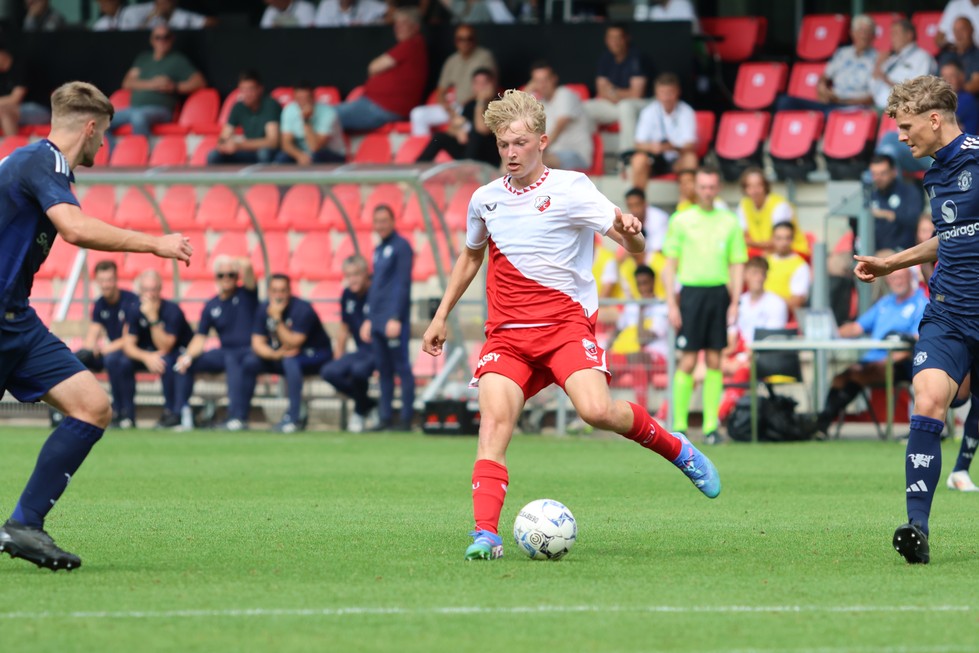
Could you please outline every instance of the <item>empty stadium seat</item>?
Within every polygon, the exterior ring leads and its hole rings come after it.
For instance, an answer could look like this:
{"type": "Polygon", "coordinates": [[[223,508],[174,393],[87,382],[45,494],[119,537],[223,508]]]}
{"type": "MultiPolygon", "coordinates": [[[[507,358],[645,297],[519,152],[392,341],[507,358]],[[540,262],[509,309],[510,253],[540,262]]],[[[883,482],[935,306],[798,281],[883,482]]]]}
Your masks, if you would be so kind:
{"type": "Polygon", "coordinates": [[[414,253],[411,276],[413,282],[424,282],[429,280],[436,272],[435,261],[430,241],[423,232],[416,238],[413,247],[414,253]]]}
{"type": "Polygon", "coordinates": [[[17,135],[3,138],[0,142],[0,159],[7,157],[17,148],[25,146],[29,144],[29,137],[17,135]]]}
{"type": "Polygon", "coordinates": [[[202,167],[207,165],[207,158],[210,152],[216,148],[217,144],[217,136],[204,136],[197,145],[189,159],[188,165],[198,167],[202,167]]]}
{"type": "Polygon", "coordinates": [[[320,213],[321,195],[319,188],[311,184],[299,184],[289,188],[282,200],[275,219],[276,230],[289,230],[306,231],[322,228],[318,218],[320,213]]]}
{"type": "Polygon", "coordinates": [[[196,217],[197,195],[195,187],[187,185],[175,185],[166,188],[160,201],[160,208],[167,222],[167,226],[174,232],[199,231],[204,228],[197,223],[196,217]]]}
{"type": "Polygon", "coordinates": [[[735,181],[746,167],[762,165],[763,140],[767,137],[770,120],[770,114],[758,111],[730,111],[722,114],[715,144],[715,152],[719,159],[724,178],[728,181],[735,181]]]}
{"type": "Polygon", "coordinates": [[[81,198],[80,203],[82,211],[88,215],[95,217],[107,222],[115,224],[116,198],[116,191],[114,186],[106,185],[95,185],[87,188],[81,198]]]}
{"type": "Polygon", "coordinates": [[[340,299],[343,289],[342,283],[338,280],[323,280],[315,284],[307,296],[317,314],[324,323],[338,323],[341,318],[341,312],[340,299]]]}
{"type": "Polygon", "coordinates": [[[390,142],[387,134],[369,133],[362,140],[352,160],[353,163],[367,163],[386,164],[391,163],[392,158],[390,142]]]}
{"type": "Polygon", "coordinates": [[[278,187],[272,184],[258,184],[248,188],[244,195],[244,202],[239,209],[239,214],[235,221],[241,224],[245,224],[247,228],[253,228],[253,222],[246,208],[245,203],[249,207],[263,230],[286,230],[285,226],[278,224],[276,220],[281,199],[278,187]]]}
{"type": "Polygon", "coordinates": [[[218,116],[221,105],[220,97],[216,89],[210,88],[202,88],[194,92],[186,99],[181,108],[176,122],[163,124],[154,126],[153,133],[159,135],[185,135],[189,133],[208,135],[219,134],[221,126],[218,122],[218,116]]]}
{"type": "Polygon", "coordinates": [[[604,175],[604,160],[605,156],[604,151],[604,144],[601,135],[596,131],[592,134],[593,146],[593,150],[591,166],[586,172],[589,176],[600,176],[604,175]]]}
{"type": "Polygon", "coordinates": [[[118,89],[109,96],[110,103],[117,112],[118,110],[130,107],[131,103],[131,91],[127,89],[118,89]]]}
{"type": "Polygon", "coordinates": [[[714,138],[716,122],[716,116],[712,111],[695,111],[697,142],[696,155],[700,159],[707,155],[714,138]]]}
{"type": "Polygon", "coordinates": [[[803,17],[796,48],[796,53],[799,58],[812,61],[823,61],[829,59],[840,45],[845,41],[849,30],[849,16],[842,14],[810,14],[803,17]]]}
{"type": "Polygon", "coordinates": [[[355,227],[360,224],[360,217],[362,210],[362,203],[360,186],[353,184],[338,184],[330,188],[331,194],[325,195],[318,217],[318,223],[322,229],[341,231],[348,231],[348,226],[343,217],[345,213],[351,225],[355,227]]]}
{"type": "MultiPolygon", "coordinates": [[[[233,258],[249,257],[249,250],[246,233],[242,231],[230,231],[222,234],[214,244],[207,249],[207,255],[203,265],[195,265],[194,260],[190,266],[181,270],[183,279],[213,279],[213,268],[214,260],[219,256],[229,256],[233,258]]],[[[198,257],[199,261],[205,257],[198,257]]]]}
{"type": "Polygon", "coordinates": [[[728,17],[702,17],[700,21],[703,32],[711,38],[707,43],[708,50],[713,56],[718,57],[721,61],[738,63],[750,59],[758,48],[764,44],[767,28],[767,19],[763,17],[745,16],[732,16],[728,17]]]}
{"type": "Polygon", "coordinates": [[[408,164],[415,163],[418,157],[427,146],[431,138],[430,136],[409,136],[399,147],[392,161],[396,164],[408,164]]]}
{"type": "MultiPolygon", "coordinates": [[[[166,279],[173,279],[173,267],[170,259],[164,259],[148,253],[131,253],[126,255],[125,262],[119,274],[121,279],[130,280],[137,278],[143,272],[147,270],[155,270],[166,279]]],[[[181,262],[180,267],[180,273],[182,277],[188,269],[181,262]]]]}
{"type": "Polygon", "coordinates": [[[220,231],[245,229],[250,225],[238,223],[238,216],[239,202],[237,198],[227,186],[216,185],[209,188],[202,199],[198,208],[196,222],[204,228],[220,231]]]}
{"type": "Polygon", "coordinates": [[[327,278],[330,271],[332,246],[330,233],[322,232],[314,232],[306,234],[289,257],[288,271],[294,281],[301,280],[322,280],[327,278]]]}
{"type": "Polygon", "coordinates": [[[896,20],[900,20],[906,18],[903,14],[892,12],[867,12],[867,15],[873,19],[875,24],[875,38],[872,47],[879,52],[889,52],[891,49],[890,32],[891,26],[896,20]]]}
{"type": "Polygon", "coordinates": [[[341,103],[341,95],[339,89],[334,86],[319,86],[314,89],[314,98],[316,102],[334,105],[341,103]]]}
{"type": "Polygon", "coordinates": [[[942,11],[921,11],[913,13],[911,20],[916,30],[917,37],[917,45],[933,56],[937,55],[940,49],[937,44],[936,39],[938,28],[942,14],[942,11]]]}
{"type": "Polygon", "coordinates": [[[392,184],[380,184],[374,188],[364,204],[359,220],[355,225],[355,229],[371,230],[373,226],[373,213],[379,205],[387,205],[393,212],[396,228],[401,218],[405,201],[403,193],[399,186],[392,184]]]}
{"type": "Polygon", "coordinates": [[[826,62],[796,62],[792,67],[788,83],[787,96],[818,101],[818,81],[825,71],[826,62]]]}
{"type": "Polygon", "coordinates": [[[372,232],[360,230],[352,235],[345,233],[333,252],[326,276],[328,280],[342,280],[342,262],[352,255],[358,253],[354,245],[355,241],[359,249],[359,253],[371,264],[374,246],[372,232]]]}
{"type": "Polygon", "coordinates": [[[148,139],[141,135],[127,135],[116,138],[109,159],[109,165],[113,167],[123,167],[127,166],[140,167],[146,166],[149,155],[149,148],[148,139]]]}
{"type": "Polygon", "coordinates": [[[452,231],[465,231],[467,220],[469,203],[473,194],[479,186],[479,184],[472,182],[459,183],[452,196],[446,209],[445,218],[448,228],[452,231]]]}
{"type": "Polygon", "coordinates": [[[119,226],[130,229],[154,233],[162,233],[162,227],[153,206],[141,190],[136,187],[131,187],[123,194],[116,211],[116,222],[119,226]]]}
{"type": "Polygon", "coordinates": [[[885,134],[898,131],[896,120],[885,113],[883,113],[880,118],[879,126],[877,132],[876,141],[879,143],[885,134]]]}
{"type": "Polygon", "coordinates": [[[835,180],[844,179],[858,179],[867,166],[875,143],[877,120],[876,112],[872,110],[836,110],[829,113],[823,140],[823,152],[831,178],[835,180]]]}
{"type": "Polygon", "coordinates": [[[183,135],[169,135],[159,138],[153,148],[148,161],[148,166],[181,166],[186,164],[187,160],[187,156],[186,141],[183,135]]]}
{"type": "Polygon", "coordinates": [[[735,106],[744,110],[754,110],[767,108],[772,105],[778,93],[784,91],[789,68],[785,63],[775,62],[746,62],[739,65],[735,85],[733,99],[735,106]]]}
{"type": "Polygon", "coordinates": [[[260,278],[265,277],[267,273],[272,273],[287,270],[290,254],[288,234],[281,232],[268,232],[264,234],[264,242],[268,255],[269,265],[267,269],[261,243],[256,243],[251,252],[251,260],[256,276],[260,278]]]}
{"type": "Polygon", "coordinates": [[[773,165],[778,176],[781,180],[790,179],[803,180],[811,172],[816,169],[816,144],[822,132],[823,114],[817,111],[783,111],[775,113],[769,144],[769,152],[773,160],[773,165]]]}
{"type": "Polygon", "coordinates": [[[79,250],[77,246],[67,243],[63,238],[55,238],[48,256],[36,274],[37,278],[47,279],[58,278],[63,279],[67,277],[73,265],[79,250]]]}

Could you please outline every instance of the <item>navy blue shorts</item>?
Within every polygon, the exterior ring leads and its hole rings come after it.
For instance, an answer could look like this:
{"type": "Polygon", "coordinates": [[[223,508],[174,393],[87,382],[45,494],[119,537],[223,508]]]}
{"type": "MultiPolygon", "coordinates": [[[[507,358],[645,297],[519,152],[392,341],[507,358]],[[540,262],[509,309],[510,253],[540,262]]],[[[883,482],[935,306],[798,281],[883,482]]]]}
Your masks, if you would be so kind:
{"type": "Polygon", "coordinates": [[[21,402],[37,402],[56,385],[86,368],[63,342],[49,331],[37,316],[33,309],[28,310],[9,321],[0,316],[0,398],[7,389],[21,402]]]}
{"type": "Polygon", "coordinates": [[[961,384],[972,369],[975,361],[979,360],[979,320],[965,318],[952,314],[939,304],[930,301],[925,310],[919,326],[919,338],[914,350],[913,367],[913,375],[925,369],[939,369],[947,373],[956,383],[961,384]]]}

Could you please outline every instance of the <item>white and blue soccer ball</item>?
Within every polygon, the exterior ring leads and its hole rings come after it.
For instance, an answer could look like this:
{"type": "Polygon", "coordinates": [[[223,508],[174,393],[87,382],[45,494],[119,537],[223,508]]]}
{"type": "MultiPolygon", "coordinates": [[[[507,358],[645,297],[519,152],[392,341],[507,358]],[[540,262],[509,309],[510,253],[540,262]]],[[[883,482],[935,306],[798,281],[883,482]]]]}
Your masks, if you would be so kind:
{"type": "Polygon", "coordinates": [[[520,510],[514,524],[514,537],[520,550],[531,559],[539,559],[558,560],[567,554],[575,544],[577,533],[576,521],[570,510],[560,502],[549,499],[540,499],[531,502],[520,510]]]}

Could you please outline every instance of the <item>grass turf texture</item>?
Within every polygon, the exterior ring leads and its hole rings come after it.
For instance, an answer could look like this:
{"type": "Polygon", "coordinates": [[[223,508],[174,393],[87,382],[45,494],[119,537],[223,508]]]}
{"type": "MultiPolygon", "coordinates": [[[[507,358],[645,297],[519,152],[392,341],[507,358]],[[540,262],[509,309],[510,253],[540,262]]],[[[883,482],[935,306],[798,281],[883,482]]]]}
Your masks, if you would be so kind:
{"type": "MultiPolygon", "coordinates": [[[[978,496],[939,490],[932,522],[932,565],[909,567],[890,546],[891,534],[904,515],[903,443],[853,442],[723,446],[709,450],[725,481],[721,498],[708,502],[673,466],[627,441],[518,436],[510,450],[511,484],[502,522],[507,557],[496,562],[463,562],[471,516],[469,484],[475,440],[407,435],[152,433],[110,433],[95,450],[47,522],[56,542],[83,557],[83,569],[69,574],[39,570],[21,560],[0,559],[0,641],[32,651],[426,651],[488,650],[637,651],[972,651],[975,645],[978,496]],[[560,562],[532,562],[519,553],[509,534],[517,510],[530,500],[547,496],[567,503],[579,522],[577,547],[560,562]]],[[[41,429],[7,429],[1,434],[0,511],[8,514],[42,444],[41,429]]],[[[944,446],[945,470],[950,471],[957,445],[944,446]]]]}

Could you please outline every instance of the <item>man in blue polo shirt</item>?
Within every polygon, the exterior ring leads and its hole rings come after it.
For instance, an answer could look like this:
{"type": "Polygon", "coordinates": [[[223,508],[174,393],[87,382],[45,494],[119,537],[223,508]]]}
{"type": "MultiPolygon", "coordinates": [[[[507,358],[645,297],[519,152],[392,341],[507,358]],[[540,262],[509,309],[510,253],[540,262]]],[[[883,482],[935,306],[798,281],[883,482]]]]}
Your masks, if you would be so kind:
{"type": "Polygon", "coordinates": [[[311,303],[291,295],[291,280],[286,274],[272,274],[268,282],[268,301],[262,303],[255,313],[252,325],[251,351],[244,359],[241,405],[250,406],[258,373],[275,373],[285,376],[290,406],[274,430],[283,433],[295,433],[305,427],[305,418],[302,414],[302,390],[305,375],[317,373],[325,362],[332,360],[333,355],[330,339],[311,303]]]}
{"type": "Polygon", "coordinates": [[[634,149],[637,115],[648,103],[648,75],[639,50],[631,45],[626,25],[614,24],[606,28],[605,38],[606,50],[598,60],[596,83],[596,97],[584,103],[584,108],[589,117],[599,125],[619,123],[619,153],[634,149]]]}
{"type": "Polygon", "coordinates": [[[111,260],[101,260],[94,267],[94,277],[102,295],[95,301],[91,314],[91,322],[82,348],[74,353],[89,370],[96,372],[107,371],[111,388],[114,412],[112,426],[123,429],[130,429],[134,427],[135,414],[124,412],[120,392],[127,382],[119,378],[119,362],[126,357],[123,351],[123,328],[133,313],[139,311],[139,298],[135,293],[119,288],[117,264],[111,260]]]}
{"type": "Polygon", "coordinates": [[[900,178],[894,160],[886,154],[877,154],[870,160],[869,169],[872,184],[870,194],[869,211],[875,219],[875,249],[898,251],[912,247],[916,242],[917,227],[924,202],[923,194],[919,187],[900,178]]]}
{"type": "MultiPolygon", "coordinates": [[[[122,366],[127,378],[137,370],[146,370],[161,377],[164,399],[164,410],[155,428],[173,428],[181,425],[177,396],[175,364],[179,355],[192,339],[193,332],[179,306],[175,303],[161,298],[162,278],[156,270],[146,270],[137,279],[140,301],[139,310],[132,315],[124,330],[124,343],[123,350],[127,357],[122,366]]],[[[121,392],[124,409],[134,412],[135,392],[135,382],[130,386],[122,388],[121,392]]]]}
{"type": "Polygon", "coordinates": [[[244,396],[242,389],[244,378],[242,367],[245,358],[251,351],[252,322],[258,305],[257,285],[251,262],[246,258],[237,259],[221,254],[213,263],[218,292],[204,307],[197,331],[184,352],[176,359],[178,405],[183,423],[189,422],[189,400],[193,392],[194,376],[199,373],[225,373],[228,390],[228,417],[224,425],[224,430],[235,431],[246,430],[250,405],[241,405],[238,400],[244,396]],[[220,339],[220,347],[205,351],[205,342],[213,329],[220,339]]]}
{"type": "Polygon", "coordinates": [[[334,359],[321,367],[320,376],[338,391],[354,400],[354,413],[348,421],[347,430],[356,433],[376,426],[376,409],[377,402],[368,397],[369,380],[375,369],[372,347],[363,341],[360,333],[365,317],[366,302],[371,283],[366,260],[361,255],[352,255],[343,262],[344,287],[341,297],[341,322],[335,345],[334,359]],[[347,353],[347,340],[353,338],[355,350],[347,353]],[[368,419],[373,410],[375,420],[368,419]]]}

